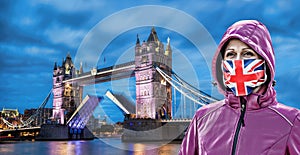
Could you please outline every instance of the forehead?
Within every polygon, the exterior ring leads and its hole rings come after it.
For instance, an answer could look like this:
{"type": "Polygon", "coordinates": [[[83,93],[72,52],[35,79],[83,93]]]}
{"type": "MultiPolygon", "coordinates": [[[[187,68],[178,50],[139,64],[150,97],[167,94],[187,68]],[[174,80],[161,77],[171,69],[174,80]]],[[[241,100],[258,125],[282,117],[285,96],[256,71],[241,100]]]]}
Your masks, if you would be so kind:
{"type": "Polygon", "coordinates": [[[229,39],[228,46],[227,44],[226,49],[234,47],[237,47],[250,48],[248,45],[238,39],[231,39],[230,41],[229,39]]]}

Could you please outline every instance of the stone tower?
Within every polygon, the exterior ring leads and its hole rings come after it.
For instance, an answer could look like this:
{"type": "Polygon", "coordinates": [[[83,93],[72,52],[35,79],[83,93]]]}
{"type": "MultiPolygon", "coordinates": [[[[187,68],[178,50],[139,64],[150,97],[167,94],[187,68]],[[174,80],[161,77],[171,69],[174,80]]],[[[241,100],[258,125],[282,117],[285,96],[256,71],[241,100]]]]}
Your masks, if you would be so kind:
{"type": "Polygon", "coordinates": [[[172,97],[172,93],[170,84],[165,81],[160,74],[156,71],[155,67],[161,67],[159,68],[171,77],[172,63],[172,51],[170,45],[170,39],[168,38],[167,46],[164,50],[164,45],[159,39],[156,32],[155,28],[153,27],[147,41],[145,41],[141,44],[138,35],[135,48],[135,60],[136,94],[136,117],[139,118],[165,119],[171,119],[172,97]]]}
{"type": "MultiPolygon", "coordinates": [[[[70,55],[69,53],[64,61],[63,59],[62,66],[58,66],[56,62],[55,61],[53,72],[53,116],[52,116],[56,123],[61,124],[65,124],[65,122],[69,119],[80,103],[82,99],[82,87],[79,87],[76,83],[64,82],[62,81],[70,79],[76,76],[74,64],[73,63],[70,55]]],[[[80,71],[77,71],[77,75],[78,74],[82,73],[82,66],[80,66],[80,71]]]]}

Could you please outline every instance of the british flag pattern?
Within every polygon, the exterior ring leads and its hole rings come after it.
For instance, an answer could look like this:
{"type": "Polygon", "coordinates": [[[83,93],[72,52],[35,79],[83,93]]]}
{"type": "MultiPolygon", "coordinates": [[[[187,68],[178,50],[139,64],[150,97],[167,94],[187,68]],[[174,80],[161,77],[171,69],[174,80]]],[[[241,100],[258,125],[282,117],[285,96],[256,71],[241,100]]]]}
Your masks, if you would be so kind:
{"type": "Polygon", "coordinates": [[[224,84],[231,89],[236,96],[243,96],[247,95],[251,93],[255,87],[259,86],[265,82],[267,78],[267,76],[265,72],[265,61],[261,59],[245,59],[241,60],[224,60],[223,63],[223,72],[224,84]]]}

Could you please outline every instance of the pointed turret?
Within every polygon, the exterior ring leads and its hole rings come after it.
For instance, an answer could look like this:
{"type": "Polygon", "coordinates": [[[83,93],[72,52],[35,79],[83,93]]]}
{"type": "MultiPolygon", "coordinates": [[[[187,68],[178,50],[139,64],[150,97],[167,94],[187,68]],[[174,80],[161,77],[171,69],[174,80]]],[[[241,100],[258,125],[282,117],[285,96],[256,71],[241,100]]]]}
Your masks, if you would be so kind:
{"type": "Polygon", "coordinates": [[[54,65],[54,69],[52,70],[57,70],[57,62],[55,62],[54,65]]]}
{"type": "Polygon", "coordinates": [[[136,44],[139,45],[140,45],[139,35],[137,33],[137,39],[136,44]]]}
{"type": "Polygon", "coordinates": [[[135,52],[137,56],[141,50],[140,51],[141,48],[139,36],[137,33],[137,39],[136,41],[135,52]]]}
{"type": "Polygon", "coordinates": [[[74,63],[73,65],[72,59],[69,52],[68,53],[64,62],[63,61],[63,66],[62,66],[64,69],[64,74],[68,75],[68,77],[71,77],[73,72],[74,74],[75,72],[74,68],[75,70],[74,65],[74,63]]]}
{"type": "Polygon", "coordinates": [[[83,66],[81,61],[80,64],[79,74],[82,74],[83,72],[83,66]]]}
{"type": "Polygon", "coordinates": [[[171,54],[172,50],[170,44],[170,39],[168,36],[167,41],[167,46],[165,51],[165,55],[173,55],[171,54]]]}
{"type": "Polygon", "coordinates": [[[69,52],[68,53],[66,57],[66,61],[65,59],[64,65],[67,65],[71,67],[72,66],[73,68],[73,64],[72,59],[69,52]]]}
{"type": "Polygon", "coordinates": [[[72,59],[70,55],[70,52],[67,53],[69,54],[67,54],[65,62],[67,63],[71,63],[72,61],[72,59]]]}
{"type": "Polygon", "coordinates": [[[61,66],[64,66],[65,61],[63,57],[62,59],[62,63],[61,66]]]}
{"type": "Polygon", "coordinates": [[[167,46],[166,50],[171,51],[170,40],[169,36],[167,39],[167,46]]]}
{"type": "Polygon", "coordinates": [[[57,75],[59,71],[59,67],[57,66],[57,62],[55,62],[54,65],[53,72],[53,76],[56,76],[57,75]]]}
{"type": "Polygon", "coordinates": [[[156,31],[154,27],[152,27],[151,32],[147,40],[147,42],[152,42],[150,41],[158,42],[159,41],[156,31]]]}
{"type": "Polygon", "coordinates": [[[69,59],[67,58],[71,59],[70,52],[68,52],[66,59],[69,59]]]}

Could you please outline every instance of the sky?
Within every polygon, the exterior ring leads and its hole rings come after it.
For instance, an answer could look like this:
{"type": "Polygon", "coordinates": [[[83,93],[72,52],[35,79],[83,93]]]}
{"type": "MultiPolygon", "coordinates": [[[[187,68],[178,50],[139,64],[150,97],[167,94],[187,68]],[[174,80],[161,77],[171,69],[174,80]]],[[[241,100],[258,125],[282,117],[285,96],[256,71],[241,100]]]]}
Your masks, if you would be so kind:
{"type": "MultiPolygon", "coordinates": [[[[69,52],[77,68],[80,62],[83,62],[85,71],[89,71],[93,67],[107,67],[123,62],[134,61],[134,48],[137,33],[141,41],[146,40],[153,25],[157,31],[160,40],[165,43],[170,36],[173,53],[173,69],[187,81],[195,85],[201,89],[217,97],[222,98],[211,85],[211,77],[207,55],[212,55],[214,49],[219,42],[227,27],[239,20],[246,19],[257,19],[266,25],[270,32],[276,57],[276,82],[277,100],[282,103],[293,107],[300,108],[300,104],[298,99],[300,87],[300,51],[298,47],[300,43],[300,20],[299,1],[274,1],[252,0],[206,1],[202,0],[180,1],[165,1],[161,0],[147,1],[139,1],[81,0],[77,1],[67,0],[63,1],[55,0],[39,0],[17,1],[1,0],[0,5],[0,37],[0,108],[18,109],[22,114],[25,109],[37,108],[43,101],[52,87],[52,75],[54,62],[60,64],[69,52]],[[145,9],[157,7],[153,12],[145,9]],[[120,20],[114,21],[114,17],[121,17],[120,20]],[[192,36],[199,33],[204,36],[192,36]],[[199,24],[194,27],[193,22],[199,24]],[[186,65],[179,65],[178,61],[186,65]],[[206,39],[202,37],[209,34],[206,39]],[[197,53],[199,45],[201,50],[197,53]],[[196,42],[200,40],[202,44],[196,42]],[[176,14],[167,11],[172,11],[176,14]]],[[[90,86],[85,88],[85,95],[94,91],[101,97],[107,89],[120,90],[119,87],[125,87],[129,99],[134,100],[134,88],[127,86],[134,84],[134,79],[124,79],[124,81],[118,81],[90,86]]],[[[123,118],[120,110],[107,99],[100,104],[99,115],[105,115],[114,121],[121,121],[123,118]]],[[[52,107],[51,100],[46,107],[52,107]]]]}

